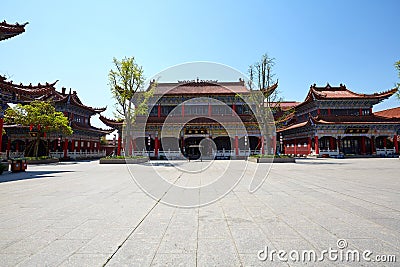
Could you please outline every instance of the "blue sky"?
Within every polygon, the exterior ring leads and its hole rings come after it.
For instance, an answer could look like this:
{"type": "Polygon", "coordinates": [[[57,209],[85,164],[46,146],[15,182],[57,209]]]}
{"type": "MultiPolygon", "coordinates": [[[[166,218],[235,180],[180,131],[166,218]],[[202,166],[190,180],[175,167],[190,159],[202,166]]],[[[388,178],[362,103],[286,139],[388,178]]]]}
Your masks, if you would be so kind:
{"type": "MultiPolygon", "coordinates": [[[[138,63],[143,66],[146,76],[150,77],[170,66],[190,61],[210,61],[225,64],[246,73],[249,65],[259,59],[264,52],[276,59],[275,73],[280,82],[279,89],[285,100],[303,101],[311,84],[325,85],[328,81],[332,86],[342,83],[355,92],[370,93],[391,89],[398,80],[393,64],[400,59],[400,38],[398,22],[399,1],[361,1],[357,0],[347,1],[185,1],[2,1],[0,12],[0,19],[12,23],[29,21],[24,34],[0,43],[0,73],[9,76],[16,83],[39,83],[58,81],[57,87],[60,91],[62,86],[76,90],[85,104],[93,106],[109,106],[106,116],[112,116],[113,103],[107,82],[107,74],[112,65],[112,57],[135,56],[138,63]]],[[[400,102],[394,97],[377,106],[375,110],[398,106],[400,102]]]]}

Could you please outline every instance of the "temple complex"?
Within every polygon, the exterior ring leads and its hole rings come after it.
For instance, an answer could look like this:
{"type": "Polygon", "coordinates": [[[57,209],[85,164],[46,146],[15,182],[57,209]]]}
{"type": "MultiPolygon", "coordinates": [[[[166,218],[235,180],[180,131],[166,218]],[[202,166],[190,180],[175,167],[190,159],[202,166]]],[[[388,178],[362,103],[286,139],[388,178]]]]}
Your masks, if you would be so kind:
{"type": "MultiPolygon", "coordinates": [[[[277,135],[266,136],[260,132],[261,126],[248,102],[244,101],[243,96],[251,95],[242,78],[235,82],[226,82],[195,80],[156,84],[154,94],[146,116],[138,115],[135,124],[135,129],[129,129],[128,134],[123,120],[110,119],[100,115],[100,120],[113,129],[102,129],[91,126],[91,116],[102,113],[107,108],[95,108],[84,105],[75,91],[66,92],[66,88],[62,88],[61,93],[54,88],[57,82],[34,85],[17,84],[0,75],[0,134],[5,129],[7,135],[0,135],[0,153],[3,158],[20,155],[32,138],[30,133],[37,126],[26,127],[19,125],[3,125],[4,111],[10,104],[26,104],[36,100],[53,102],[57,111],[62,111],[68,119],[73,130],[73,136],[64,136],[59,133],[52,133],[47,136],[47,153],[60,158],[79,158],[103,156],[104,152],[100,152],[100,138],[116,130],[119,138],[114,141],[116,155],[146,155],[153,158],[164,158],[172,155],[195,159],[200,156],[201,142],[206,139],[213,141],[216,158],[239,158],[254,154],[272,154],[276,152],[300,156],[310,155],[323,156],[362,155],[393,155],[399,153],[400,118],[400,107],[373,113],[373,106],[388,98],[397,92],[396,88],[383,92],[371,94],[362,94],[351,91],[342,84],[336,87],[329,85],[319,87],[314,84],[310,88],[304,102],[277,102],[272,109],[277,135]]],[[[0,42],[24,33],[26,24],[9,24],[4,21],[0,25],[0,42]]],[[[277,83],[260,91],[266,96],[277,89],[277,83]]],[[[271,107],[270,102],[265,107],[271,107]]]]}
{"type": "Polygon", "coordinates": [[[285,154],[300,155],[336,156],[343,155],[381,155],[398,154],[398,139],[400,128],[400,117],[392,115],[396,112],[389,111],[372,113],[372,107],[396,93],[396,88],[383,92],[371,94],[361,94],[351,91],[342,84],[337,87],[329,86],[319,87],[314,84],[310,88],[305,100],[301,103],[295,106],[295,112],[285,125],[277,130],[283,145],[282,149],[285,154]]]}

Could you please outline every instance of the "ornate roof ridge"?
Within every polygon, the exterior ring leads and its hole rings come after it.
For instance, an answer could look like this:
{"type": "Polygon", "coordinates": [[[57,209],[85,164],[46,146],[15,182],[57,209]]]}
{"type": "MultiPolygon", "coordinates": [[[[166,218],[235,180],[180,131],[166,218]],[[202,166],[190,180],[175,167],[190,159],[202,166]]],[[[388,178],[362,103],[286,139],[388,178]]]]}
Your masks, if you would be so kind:
{"type": "Polygon", "coordinates": [[[112,119],[102,115],[103,114],[99,114],[100,118],[102,118],[108,121],[117,122],[118,123],[123,122],[123,119],[120,120],[116,119],[112,119]]]}
{"type": "Polygon", "coordinates": [[[61,99],[54,101],[59,103],[64,102],[66,102],[71,103],[75,105],[91,111],[95,113],[99,113],[105,111],[107,107],[100,108],[96,108],[83,104],[79,97],[77,96],[77,92],[75,91],[74,90],[71,94],[71,90],[70,88],[70,92],[66,94],[64,93],[56,92],[60,95],[61,99]]]}
{"type": "Polygon", "coordinates": [[[22,24],[20,24],[17,22],[13,24],[7,23],[6,20],[2,20],[4,21],[0,22],[0,26],[15,27],[24,27],[28,24],[30,23],[28,22],[26,22],[22,24]]]}
{"type": "Polygon", "coordinates": [[[114,129],[104,129],[96,127],[91,125],[79,123],[72,120],[71,125],[78,129],[87,130],[95,131],[100,132],[105,132],[103,133],[108,134],[114,131],[114,129]]]}
{"type": "Polygon", "coordinates": [[[7,78],[4,76],[0,75],[0,83],[3,83],[1,84],[12,86],[18,89],[27,90],[34,90],[41,89],[45,88],[52,87],[55,89],[54,87],[55,85],[59,80],[54,81],[56,82],[50,83],[46,82],[45,84],[38,83],[37,85],[32,85],[32,83],[28,84],[30,85],[25,85],[21,83],[19,85],[12,82],[14,81],[10,80],[12,81],[7,81],[7,78]]]}
{"type": "Polygon", "coordinates": [[[7,23],[5,20],[2,22],[0,22],[0,41],[8,39],[16,36],[24,32],[25,32],[25,26],[29,23],[27,22],[23,24],[15,23],[16,24],[11,24],[7,23]]]}

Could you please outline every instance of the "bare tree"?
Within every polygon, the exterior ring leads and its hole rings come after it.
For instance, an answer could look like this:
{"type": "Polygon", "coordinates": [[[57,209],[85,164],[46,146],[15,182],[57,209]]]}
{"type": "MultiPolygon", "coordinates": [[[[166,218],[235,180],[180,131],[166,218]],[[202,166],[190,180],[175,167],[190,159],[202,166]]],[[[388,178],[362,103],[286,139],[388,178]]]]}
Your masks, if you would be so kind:
{"type": "Polygon", "coordinates": [[[274,80],[275,74],[273,71],[275,64],[275,58],[268,57],[268,54],[263,54],[260,60],[249,66],[248,75],[249,73],[249,78],[248,85],[250,90],[260,90],[263,94],[265,98],[264,103],[266,103],[268,107],[273,108],[280,102],[281,102],[281,98],[279,96],[279,92],[277,89],[278,84],[278,80],[274,80]]]}

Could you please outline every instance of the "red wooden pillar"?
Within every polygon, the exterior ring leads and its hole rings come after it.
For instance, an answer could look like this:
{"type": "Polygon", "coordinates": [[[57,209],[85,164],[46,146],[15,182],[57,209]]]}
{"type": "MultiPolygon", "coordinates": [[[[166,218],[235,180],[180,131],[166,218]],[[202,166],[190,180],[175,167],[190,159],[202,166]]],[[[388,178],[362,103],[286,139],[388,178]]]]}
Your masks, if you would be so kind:
{"type": "Polygon", "coordinates": [[[387,148],[387,137],[384,137],[383,142],[384,149],[385,148],[387,148]]]}
{"type": "Polygon", "coordinates": [[[161,116],[161,106],[162,105],[158,104],[157,109],[157,115],[159,119],[161,116]]]}
{"type": "Polygon", "coordinates": [[[212,107],[210,103],[208,103],[208,116],[211,117],[212,115],[212,107]]]}
{"type": "Polygon", "coordinates": [[[75,141],[73,138],[71,141],[71,152],[74,152],[75,148],[75,141]]]}
{"type": "Polygon", "coordinates": [[[376,152],[375,149],[375,145],[374,138],[375,137],[371,136],[370,147],[371,145],[371,155],[375,153],[376,152]]]}
{"type": "Polygon", "coordinates": [[[276,136],[272,136],[272,142],[273,150],[273,154],[277,153],[276,152],[276,136]]]}
{"type": "Polygon", "coordinates": [[[265,154],[264,141],[264,137],[262,134],[261,139],[261,154],[264,155],[265,154]]]}
{"type": "Polygon", "coordinates": [[[117,155],[120,156],[121,154],[121,147],[122,141],[121,134],[118,134],[118,142],[117,151],[117,155]]]}
{"type": "Polygon", "coordinates": [[[159,143],[158,136],[156,136],[155,139],[155,157],[157,158],[158,157],[159,143]]]}
{"type": "Polygon", "coordinates": [[[11,139],[12,138],[8,137],[7,146],[7,158],[8,158],[10,153],[11,147],[11,139]]]}
{"type": "Polygon", "coordinates": [[[362,108],[359,108],[359,114],[361,117],[362,113],[362,108]]]}
{"type": "Polygon", "coordinates": [[[282,142],[283,147],[281,153],[286,154],[286,143],[284,139],[282,142]]]}
{"type": "Polygon", "coordinates": [[[233,103],[232,108],[232,115],[233,117],[236,113],[236,105],[237,104],[233,103]]]}
{"type": "Polygon", "coordinates": [[[395,133],[393,140],[395,151],[396,154],[400,153],[399,152],[399,148],[398,143],[397,136],[395,133]]]}
{"type": "Polygon", "coordinates": [[[331,136],[330,136],[329,142],[330,150],[336,150],[335,143],[336,145],[335,138],[331,136]]]}
{"type": "Polygon", "coordinates": [[[3,117],[0,117],[0,153],[2,150],[2,141],[3,127],[4,121],[3,117]]]}
{"type": "Polygon", "coordinates": [[[331,109],[329,107],[327,111],[329,116],[330,114],[331,116],[331,109]]]}
{"type": "Polygon", "coordinates": [[[362,155],[365,155],[366,153],[366,143],[365,136],[362,136],[361,139],[361,151],[362,155]]]}
{"type": "Polygon", "coordinates": [[[79,140],[78,143],[78,152],[81,152],[81,142],[83,141],[79,140]]]}
{"type": "Polygon", "coordinates": [[[65,139],[64,144],[64,158],[68,157],[67,156],[68,144],[68,139],[65,139]]]}
{"type": "Polygon", "coordinates": [[[309,136],[307,139],[307,154],[310,154],[311,152],[311,139],[309,136]]]}
{"type": "Polygon", "coordinates": [[[239,144],[238,140],[238,136],[236,134],[235,139],[235,155],[238,156],[239,155],[239,151],[238,142],[239,144]]]}
{"type": "Polygon", "coordinates": [[[294,154],[296,157],[297,153],[297,140],[295,137],[294,142],[294,154]]]}
{"type": "Polygon", "coordinates": [[[318,136],[316,136],[314,137],[315,143],[315,152],[318,156],[319,154],[319,149],[318,136]]]}

